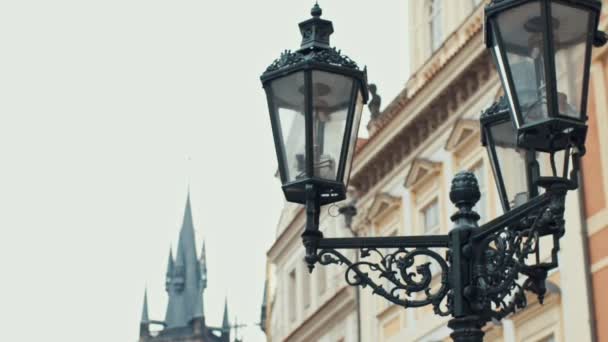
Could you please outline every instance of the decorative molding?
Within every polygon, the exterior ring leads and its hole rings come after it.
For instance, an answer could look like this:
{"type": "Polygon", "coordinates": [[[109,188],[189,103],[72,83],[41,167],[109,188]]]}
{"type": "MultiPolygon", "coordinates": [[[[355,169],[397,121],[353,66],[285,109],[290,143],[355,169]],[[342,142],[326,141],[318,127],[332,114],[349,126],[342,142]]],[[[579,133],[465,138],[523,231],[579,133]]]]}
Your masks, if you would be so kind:
{"type": "Polygon", "coordinates": [[[438,129],[491,78],[495,71],[492,59],[482,42],[483,10],[475,15],[470,17],[447,39],[443,47],[424,65],[411,77],[406,86],[396,98],[386,107],[375,123],[376,130],[367,144],[360,149],[360,154],[371,148],[378,148],[377,152],[351,175],[351,184],[355,185],[363,194],[367,192],[406,158],[434,132],[438,129]],[[474,60],[450,82],[439,85],[444,90],[432,99],[430,103],[415,115],[409,123],[387,141],[376,139],[406,108],[415,97],[428,88],[442,71],[449,66],[456,65],[455,57],[464,55],[463,50],[467,47],[480,50],[478,57],[474,60]]]}
{"type": "Polygon", "coordinates": [[[388,210],[397,206],[401,204],[401,199],[397,197],[392,196],[386,193],[376,194],[366,214],[366,219],[370,221],[374,221],[379,217],[384,215],[388,210]]]}
{"type": "Polygon", "coordinates": [[[457,149],[461,144],[465,142],[469,139],[477,134],[480,130],[480,126],[479,121],[475,120],[467,119],[461,119],[456,122],[453,128],[446,143],[445,148],[448,151],[453,151],[457,149]]]}
{"type": "Polygon", "coordinates": [[[318,62],[325,63],[356,70],[360,70],[357,64],[347,56],[341,53],[341,51],[334,48],[330,48],[328,49],[319,49],[304,53],[300,51],[294,51],[286,50],[264,71],[267,73],[290,67],[305,62],[318,62]]]}
{"type": "MultiPolygon", "coordinates": [[[[368,160],[356,173],[351,176],[351,183],[364,194],[367,192],[385,176],[394,169],[406,158],[427,140],[429,136],[442,127],[448,120],[467,101],[489,80],[491,75],[495,73],[490,55],[484,51],[467,69],[455,78],[453,82],[447,84],[442,92],[437,96],[404,127],[390,138],[391,139],[381,146],[375,155],[368,160]]],[[[361,150],[362,151],[373,145],[375,135],[361,150]]]]}
{"type": "Polygon", "coordinates": [[[603,258],[596,262],[591,266],[591,272],[594,273],[595,273],[603,269],[608,267],[608,257],[603,257],[603,258]]]}
{"type": "Polygon", "coordinates": [[[441,168],[441,163],[419,158],[414,160],[405,180],[404,186],[409,189],[413,187],[439,172],[441,168]]]}

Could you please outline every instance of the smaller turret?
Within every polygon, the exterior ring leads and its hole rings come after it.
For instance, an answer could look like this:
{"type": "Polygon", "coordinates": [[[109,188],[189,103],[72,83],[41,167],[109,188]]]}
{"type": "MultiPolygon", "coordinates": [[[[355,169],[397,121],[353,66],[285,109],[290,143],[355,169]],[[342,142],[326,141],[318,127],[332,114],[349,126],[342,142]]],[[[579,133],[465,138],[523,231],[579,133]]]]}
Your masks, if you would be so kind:
{"type": "Polygon", "coordinates": [[[222,329],[222,337],[225,341],[229,341],[230,339],[230,333],[231,327],[230,325],[228,311],[227,298],[225,298],[225,303],[223,316],[222,329]]]}
{"type": "Polygon", "coordinates": [[[174,273],[174,264],[172,252],[172,248],[170,248],[170,250],[167,267],[166,278],[166,291],[169,292],[171,287],[171,283],[174,273]]]}
{"type": "Polygon", "coordinates": [[[149,324],[150,324],[148,312],[147,294],[147,290],[146,288],[144,295],[144,299],[143,303],[142,314],[140,322],[140,341],[145,341],[147,337],[151,336],[150,335],[149,324]]]}

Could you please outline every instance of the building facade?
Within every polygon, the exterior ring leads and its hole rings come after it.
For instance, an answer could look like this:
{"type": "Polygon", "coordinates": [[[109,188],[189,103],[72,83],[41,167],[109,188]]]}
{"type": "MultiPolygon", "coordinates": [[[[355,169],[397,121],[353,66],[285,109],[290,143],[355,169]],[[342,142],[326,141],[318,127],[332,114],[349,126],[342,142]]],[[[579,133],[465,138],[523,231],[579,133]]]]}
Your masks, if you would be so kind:
{"type": "MultiPolygon", "coordinates": [[[[326,237],[447,234],[452,226],[449,217],[455,210],[448,199],[451,177],[461,170],[470,170],[476,174],[483,195],[476,207],[482,224],[502,213],[488,157],[480,142],[479,115],[502,95],[502,88],[491,57],[483,41],[483,0],[418,0],[409,1],[410,51],[411,75],[400,94],[384,107],[367,126],[371,137],[359,141],[351,175],[349,199],[338,205],[353,204],[358,211],[350,223],[335,207],[323,208],[320,225],[326,237]]],[[[587,141],[587,154],[583,159],[581,188],[569,194],[567,199],[566,228],[559,257],[560,267],[549,274],[544,305],[529,296],[527,308],[502,321],[486,324],[486,341],[508,342],[593,341],[608,342],[608,229],[608,143],[608,98],[608,54],[606,47],[594,50],[589,99],[589,131],[587,141]]],[[[448,341],[450,332],[447,326],[448,317],[437,316],[431,306],[405,310],[372,293],[371,289],[350,287],[345,280],[345,267],[319,266],[309,275],[303,262],[304,250],[300,238],[306,216],[301,206],[286,203],[277,230],[277,238],[269,250],[264,328],[269,341],[321,341],[325,342],[390,341],[448,341]]],[[[607,18],[604,14],[599,28],[606,30],[607,18]]],[[[549,258],[550,246],[540,254],[542,258],[549,258]]],[[[352,261],[359,256],[348,250],[346,254],[352,261]]],[[[437,268],[431,262],[431,273],[438,275],[437,268]]],[[[548,167],[548,161],[541,160],[541,167],[548,167]]],[[[507,176],[516,177],[516,172],[507,172],[507,176]]],[[[519,169],[519,165],[512,163],[513,171],[519,169]]],[[[437,275],[432,282],[440,283],[437,275]]]]}
{"type": "Polygon", "coordinates": [[[210,327],[206,325],[204,310],[204,291],[207,286],[207,271],[204,241],[201,248],[200,258],[197,256],[194,229],[190,199],[188,194],[185,208],[183,222],[179,235],[178,245],[175,257],[170,249],[166,275],[166,291],[169,297],[164,321],[149,319],[148,309],[147,292],[145,293],[140,326],[140,335],[139,342],[229,342],[231,327],[229,321],[227,303],[224,308],[222,327],[210,327]],[[155,329],[151,327],[160,327],[160,329],[155,329]]]}

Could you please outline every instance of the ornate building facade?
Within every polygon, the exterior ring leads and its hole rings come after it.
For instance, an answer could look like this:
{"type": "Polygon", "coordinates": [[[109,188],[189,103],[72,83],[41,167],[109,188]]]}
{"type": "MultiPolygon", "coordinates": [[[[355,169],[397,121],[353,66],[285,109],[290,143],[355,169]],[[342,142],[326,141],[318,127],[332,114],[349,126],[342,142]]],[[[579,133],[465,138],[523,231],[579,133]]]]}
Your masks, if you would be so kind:
{"type": "Polygon", "coordinates": [[[207,286],[207,272],[204,241],[199,258],[196,251],[194,228],[190,199],[188,194],[184,215],[183,222],[179,235],[178,245],[175,257],[170,249],[166,275],[166,291],[169,297],[164,321],[149,319],[147,293],[145,294],[140,325],[140,342],[230,342],[230,327],[227,304],[225,303],[222,327],[210,327],[206,325],[204,310],[204,302],[203,293],[207,286]],[[152,330],[150,326],[160,326],[162,330],[152,330]]]}
{"type": "MultiPolygon", "coordinates": [[[[371,137],[359,140],[350,182],[353,191],[345,203],[354,205],[358,214],[348,220],[334,208],[323,208],[321,226],[325,237],[411,235],[447,233],[451,227],[449,217],[455,210],[447,197],[452,176],[460,170],[471,170],[476,174],[482,191],[482,197],[476,208],[481,217],[480,224],[502,214],[488,158],[480,143],[478,115],[502,95],[502,89],[492,60],[483,41],[483,0],[417,0],[409,2],[410,49],[411,76],[400,93],[367,124],[371,137]]],[[[544,306],[530,296],[527,308],[502,321],[486,325],[486,340],[499,342],[608,341],[608,221],[608,115],[608,48],[594,49],[589,101],[589,129],[581,189],[568,195],[566,216],[567,228],[559,258],[561,267],[549,275],[544,306]]],[[[371,290],[349,287],[344,278],[345,269],[336,266],[318,267],[309,275],[303,261],[304,251],[300,238],[306,218],[302,206],[286,204],[277,228],[277,237],[268,252],[266,299],[263,313],[268,341],[321,341],[325,342],[396,341],[449,341],[448,318],[436,316],[430,306],[406,310],[372,294],[371,290]]],[[[603,14],[600,29],[607,30],[608,18],[603,14]]],[[[352,261],[359,256],[346,252],[352,261]]],[[[541,257],[548,257],[548,250],[542,250],[541,257]]]]}

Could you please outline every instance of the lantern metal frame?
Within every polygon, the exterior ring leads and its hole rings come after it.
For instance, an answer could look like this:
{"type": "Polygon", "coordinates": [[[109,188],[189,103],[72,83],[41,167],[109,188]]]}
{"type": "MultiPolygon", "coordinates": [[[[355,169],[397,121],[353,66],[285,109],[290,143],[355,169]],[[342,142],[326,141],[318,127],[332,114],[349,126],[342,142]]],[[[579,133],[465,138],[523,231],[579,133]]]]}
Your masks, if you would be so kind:
{"type": "MultiPolygon", "coordinates": [[[[480,117],[481,131],[481,143],[487,150],[501,204],[505,213],[513,208],[512,207],[508,195],[503,175],[503,166],[500,161],[499,154],[491,128],[496,125],[507,124],[512,124],[512,115],[505,97],[501,97],[497,102],[483,112],[480,117]]],[[[526,188],[528,195],[528,199],[534,198],[539,194],[537,182],[540,178],[539,164],[536,158],[537,153],[533,150],[525,150],[525,160],[524,165],[526,181],[526,188]]],[[[514,145],[516,145],[517,136],[514,136],[514,145]]]]}
{"type": "MultiPolygon", "coordinates": [[[[481,196],[475,175],[470,172],[459,172],[452,180],[450,199],[457,209],[451,217],[454,226],[447,235],[376,237],[326,238],[319,229],[320,208],[322,204],[313,184],[306,184],[306,224],[302,237],[305,250],[305,260],[311,273],[316,265],[346,265],[345,280],[349,285],[372,288],[373,293],[405,308],[432,306],[436,315],[451,316],[448,325],[452,330],[451,338],[458,342],[478,342],[483,340],[485,324],[493,320],[499,320],[526,307],[529,293],[535,294],[542,304],[548,291],[547,278],[550,271],[558,266],[559,243],[565,232],[565,198],[568,191],[576,188],[579,184],[563,177],[539,177],[534,155],[537,147],[524,144],[519,139],[519,148],[531,150],[528,165],[530,177],[529,188],[540,186],[546,190],[541,194],[533,192],[527,202],[508,210],[502,215],[482,225],[478,225],[479,216],[473,209],[481,196]],[[540,256],[540,240],[549,238],[552,242],[549,259],[540,256]],[[342,250],[357,250],[360,254],[353,262],[342,250]]],[[[488,124],[492,120],[509,120],[509,111],[504,101],[489,107],[481,124],[488,124]]],[[[492,11],[504,10],[526,0],[495,0],[488,6],[492,11]]],[[[300,60],[305,57],[286,53],[282,61],[274,62],[280,64],[290,64],[292,59],[300,60]]],[[[356,210],[340,210],[350,220],[356,213],[356,210]]],[[[573,158],[575,163],[571,178],[578,174],[578,158],[573,158]]],[[[596,34],[596,41],[606,42],[606,34],[596,34]]],[[[584,152],[584,138],[577,146],[584,152]]]]}
{"type": "Polygon", "coordinates": [[[548,152],[574,146],[584,146],[587,131],[586,120],[589,77],[589,68],[591,60],[591,51],[593,46],[600,46],[606,43],[606,34],[597,29],[601,10],[601,2],[596,0],[493,0],[485,7],[485,37],[486,47],[491,50],[512,111],[514,122],[519,134],[518,138],[521,145],[541,151],[548,152]],[[513,78],[511,67],[505,49],[505,42],[496,22],[498,15],[523,5],[537,3],[540,9],[539,28],[542,33],[542,57],[544,66],[542,80],[546,82],[544,86],[546,99],[547,113],[548,117],[528,124],[522,115],[521,107],[513,78]],[[582,79],[580,111],[578,118],[564,115],[559,111],[558,89],[556,76],[555,51],[556,51],[553,33],[554,20],[550,20],[553,3],[588,11],[593,17],[589,18],[587,38],[584,55],[584,74],[582,79]],[[498,51],[493,48],[496,44],[498,51]]]}
{"type": "Polygon", "coordinates": [[[305,204],[309,196],[317,197],[321,205],[332,203],[345,199],[347,185],[343,181],[349,173],[352,161],[347,165],[349,153],[353,153],[350,141],[352,130],[359,130],[355,125],[355,111],[359,94],[363,97],[363,104],[367,103],[368,95],[367,73],[366,69],[360,69],[357,63],[336,49],[330,46],[329,38],[333,31],[333,25],[331,21],[321,19],[322,11],[317,3],[311,10],[312,18],[300,23],[300,30],[302,34],[302,41],[300,49],[293,51],[285,50],[266,70],[260,77],[266,92],[280,175],[285,196],[288,201],[305,204]],[[314,176],[313,121],[313,74],[316,70],[346,77],[353,80],[345,126],[336,173],[335,181],[314,176]],[[291,182],[287,177],[285,154],[280,125],[273,114],[274,100],[271,82],[291,75],[302,71],[304,75],[304,90],[305,150],[304,156],[305,166],[304,170],[305,176],[291,182]]]}

